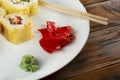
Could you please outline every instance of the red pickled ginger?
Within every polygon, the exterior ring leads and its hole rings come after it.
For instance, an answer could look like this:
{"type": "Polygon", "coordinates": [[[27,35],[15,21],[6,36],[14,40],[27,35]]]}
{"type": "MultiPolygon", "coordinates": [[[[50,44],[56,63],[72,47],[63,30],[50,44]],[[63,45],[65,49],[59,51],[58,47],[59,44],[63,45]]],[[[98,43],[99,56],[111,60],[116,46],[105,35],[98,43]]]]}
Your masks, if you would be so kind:
{"type": "Polygon", "coordinates": [[[46,28],[38,29],[38,31],[40,31],[42,35],[42,38],[39,42],[42,48],[49,53],[51,53],[56,50],[60,49],[72,41],[75,37],[72,33],[72,29],[71,26],[68,26],[56,27],[55,22],[49,21],[47,21],[47,25],[46,28]]]}

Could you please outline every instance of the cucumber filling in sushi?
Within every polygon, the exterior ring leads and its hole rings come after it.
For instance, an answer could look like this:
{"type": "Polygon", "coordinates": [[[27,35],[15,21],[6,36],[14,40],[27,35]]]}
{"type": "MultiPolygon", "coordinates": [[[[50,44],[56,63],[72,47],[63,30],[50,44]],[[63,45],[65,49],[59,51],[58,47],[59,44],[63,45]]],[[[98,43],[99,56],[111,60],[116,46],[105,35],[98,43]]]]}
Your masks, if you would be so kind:
{"type": "Polygon", "coordinates": [[[11,2],[13,2],[15,4],[22,4],[29,3],[31,1],[29,0],[11,0],[11,2]]]}

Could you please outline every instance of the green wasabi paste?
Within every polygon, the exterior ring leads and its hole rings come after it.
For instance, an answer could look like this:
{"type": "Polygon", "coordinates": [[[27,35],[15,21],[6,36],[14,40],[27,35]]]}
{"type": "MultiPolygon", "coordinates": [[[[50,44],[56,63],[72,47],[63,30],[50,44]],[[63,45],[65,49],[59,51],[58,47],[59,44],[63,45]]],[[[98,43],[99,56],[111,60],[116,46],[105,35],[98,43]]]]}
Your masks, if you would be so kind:
{"type": "Polygon", "coordinates": [[[32,55],[28,54],[23,56],[20,64],[19,63],[19,67],[23,69],[24,71],[29,72],[34,72],[39,69],[37,68],[39,67],[35,59],[32,55]]]}

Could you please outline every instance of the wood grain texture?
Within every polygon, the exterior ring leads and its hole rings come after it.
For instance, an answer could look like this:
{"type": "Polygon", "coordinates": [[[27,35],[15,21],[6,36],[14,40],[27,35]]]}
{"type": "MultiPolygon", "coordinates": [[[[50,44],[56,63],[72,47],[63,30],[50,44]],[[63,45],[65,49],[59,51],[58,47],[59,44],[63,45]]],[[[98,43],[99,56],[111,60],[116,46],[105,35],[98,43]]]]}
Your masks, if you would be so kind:
{"type": "Polygon", "coordinates": [[[98,3],[106,1],[109,1],[107,0],[80,0],[84,5],[88,5],[98,3]]]}
{"type": "Polygon", "coordinates": [[[79,1],[83,2],[86,8],[89,13],[96,14],[101,16],[108,17],[110,20],[110,24],[106,26],[96,23],[91,22],[91,26],[89,38],[85,46],[82,51],[75,59],[62,69],[55,73],[41,80],[120,80],[120,68],[119,70],[120,64],[120,8],[115,7],[117,6],[120,7],[119,4],[120,4],[120,0],[81,0],[79,1]],[[115,5],[111,4],[114,3],[115,5]]]}
{"type": "Polygon", "coordinates": [[[65,80],[120,80],[120,69],[119,68],[120,64],[118,63],[119,64],[115,64],[108,66],[107,66],[104,68],[103,68],[96,70],[83,74],[82,74],[79,76],[75,76],[71,78],[65,80]],[[113,70],[114,68],[114,72],[113,70]],[[98,76],[98,74],[99,74],[99,75],[98,76]],[[101,76],[102,76],[102,77],[101,78],[101,76]]]}

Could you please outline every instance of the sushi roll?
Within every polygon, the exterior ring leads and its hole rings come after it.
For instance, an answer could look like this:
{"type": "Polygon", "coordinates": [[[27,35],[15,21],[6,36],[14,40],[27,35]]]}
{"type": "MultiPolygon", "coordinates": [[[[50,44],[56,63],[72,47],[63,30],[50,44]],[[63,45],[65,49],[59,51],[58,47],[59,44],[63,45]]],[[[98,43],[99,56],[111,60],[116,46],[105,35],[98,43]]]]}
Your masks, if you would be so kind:
{"type": "Polygon", "coordinates": [[[37,13],[38,11],[38,0],[31,0],[30,5],[30,15],[33,15],[37,13]]]}
{"type": "Polygon", "coordinates": [[[0,0],[0,7],[1,5],[2,0],[0,0]]]}
{"type": "Polygon", "coordinates": [[[6,13],[6,10],[4,8],[0,7],[0,18],[1,18],[5,17],[6,13]]]}
{"type": "Polygon", "coordinates": [[[4,18],[6,14],[6,10],[4,8],[0,7],[0,32],[1,32],[3,28],[1,22],[3,18],[4,18]]]}
{"type": "Polygon", "coordinates": [[[13,13],[20,13],[26,15],[32,15],[37,13],[38,9],[38,0],[2,0],[2,7],[5,8],[8,14],[13,13]]]}
{"type": "Polygon", "coordinates": [[[32,22],[31,21],[28,17],[21,14],[10,14],[6,16],[2,21],[3,26],[4,30],[3,29],[3,34],[6,38],[6,39],[12,43],[17,44],[31,39],[32,38],[33,38],[32,26],[32,22]]]}

